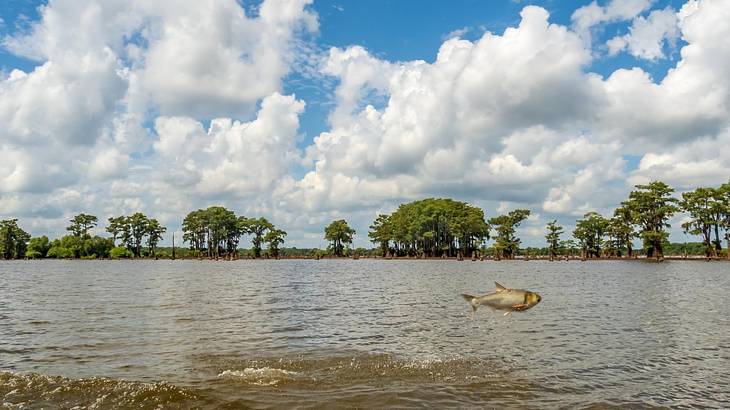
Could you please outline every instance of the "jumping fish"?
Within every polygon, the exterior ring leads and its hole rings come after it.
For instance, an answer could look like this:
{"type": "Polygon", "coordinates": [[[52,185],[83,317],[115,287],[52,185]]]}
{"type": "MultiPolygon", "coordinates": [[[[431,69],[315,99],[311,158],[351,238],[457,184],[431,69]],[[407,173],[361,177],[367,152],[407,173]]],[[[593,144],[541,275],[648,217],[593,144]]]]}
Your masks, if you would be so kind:
{"type": "Polygon", "coordinates": [[[541,301],[541,296],[536,293],[530,291],[519,289],[509,289],[495,282],[496,288],[495,292],[480,296],[474,296],[466,294],[462,294],[463,298],[470,304],[473,310],[472,317],[480,305],[484,305],[496,310],[502,310],[506,311],[504,315],[508,315],[514,311],[524,311],[531,308],[536,305],[541,301]]]}

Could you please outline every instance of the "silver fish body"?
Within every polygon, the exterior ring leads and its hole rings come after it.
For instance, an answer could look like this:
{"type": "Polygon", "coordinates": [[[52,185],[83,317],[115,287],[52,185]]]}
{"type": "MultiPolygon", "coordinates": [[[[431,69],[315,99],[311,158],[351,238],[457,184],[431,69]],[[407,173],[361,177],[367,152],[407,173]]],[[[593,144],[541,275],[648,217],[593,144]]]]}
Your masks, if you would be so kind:
{"type": "Polygon", "coordinates": [[[480,305],[487,306],[495,310],[499,310],[506,311],[505,315],[509,314],[514,311],[523,311],[532,308],[541,301],[541,297],[537,293],[521,289],[513,289],[507,288],[495,282],[496,288],[495,292],[480,296],[473,296],[466,294],[462,295],[466,301],[470,304],[474,313],[480,305]]]}

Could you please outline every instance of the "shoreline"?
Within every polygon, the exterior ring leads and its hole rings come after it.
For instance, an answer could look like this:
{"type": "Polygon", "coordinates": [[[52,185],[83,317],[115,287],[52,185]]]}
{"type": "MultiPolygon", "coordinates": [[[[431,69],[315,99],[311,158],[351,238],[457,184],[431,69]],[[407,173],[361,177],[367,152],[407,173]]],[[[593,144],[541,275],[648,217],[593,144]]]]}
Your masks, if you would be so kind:
{"type": "Polygon", "coordinates": [[[666,256],[660,260],[654,258],[638,257],[627,258],[609,257],[594,258],[568,257],[561,257],[555,258],[551,261],[549,257],[527,257],[521,256],[510,259],[479,258],[437,257],[383,257],[361,256],[357,258],[349,257],[339,257],[327,256],[323,257],[299,256],[292,256],[273,258],[217,258],[178,257],[174,259],[170,258],[122,258],[118,259],[104,258],[53,258],[31,259],[0,259],[0,261],[178,261],[221,261],[225,262],[246,261],[289,260],[336,260],[340,261],[365,259],[372,260],[415,261],[444,261],[467,262],[510,262],[519,261],[524,262],[537,261],[560,262],[619,261],[631,262],[635,261],[656,263],[663,261],[690,261],[713,262],[730,262],[727,257],[716,257],[712,258],[695,255],[684,256],[673,255],[666,256]]]}

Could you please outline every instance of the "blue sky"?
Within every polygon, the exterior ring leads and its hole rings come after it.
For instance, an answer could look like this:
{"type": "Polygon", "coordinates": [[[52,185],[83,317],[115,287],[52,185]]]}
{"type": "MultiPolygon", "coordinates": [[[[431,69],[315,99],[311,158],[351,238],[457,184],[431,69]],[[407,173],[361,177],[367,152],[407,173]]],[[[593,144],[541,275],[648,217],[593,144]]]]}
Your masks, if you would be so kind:
{"type": "Polygon", "coordinates": [[[80,211],[98,213],[102,218],[132,211],[159,212],[158,218],[175,231],[187,211],[220,203],[246,215],[264,215],[289,231],[288,245],[319,245],[323,223],[345,216],[360,232],[358,245],[368,245],[364,234],[376,213],[392,211],[399,203],[428,196],[451,196],[482,206],[489,216],[521,206],[534,210],[522,233],[528,244],[541,244],[545,222],[556,218],[568,227],[587,210],[610,213],[635,184],[662,178],[682,191],[701,184],[717,184],[728,180],[729,155],[712,148],[728,139],[727,34],[730,30],[724,0],[462,1],[189,0],[128,3],[120,0],[79,2],[4,0],[0,13],[0,217],[19,217],[33,234],[62,232],[68,217],[80,211]]]}

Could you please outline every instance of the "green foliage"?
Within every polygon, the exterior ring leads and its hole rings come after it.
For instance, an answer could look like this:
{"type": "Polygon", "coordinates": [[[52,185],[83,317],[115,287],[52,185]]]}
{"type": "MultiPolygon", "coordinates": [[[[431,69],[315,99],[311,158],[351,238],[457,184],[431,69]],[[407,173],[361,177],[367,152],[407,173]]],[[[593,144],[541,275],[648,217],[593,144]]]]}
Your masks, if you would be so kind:
{"type": "Polygon", "coordinates": [[[662,244],[668,237],[668,233],[664,230],[670,226],[667,221],[679,210],[677,206],[678,200],[670,195],[675,191],[665,183],[658,181],[654,181],[647,185],[636,185],[637,190],[631,192],[628,200],[621,204],[630,209],[632,221],[641,228],[640,234],[647,252],[647,256],[659,258],[663,256],[662,244]]]}
{"type": "Polygon", "coordinates": [[[44,235],[45,236],[31,238],[28,244],[28,248],[26,254],[26,258],[35,259],[40,259],[46,257],[51,246],[50,241],[48,237],[44,235]]]}
{"type": "Polygon", "coordinates": [[[17,225],[17,219],[1,220],[0,223],[0,253],[3,259],[19,259],[24,258],[27,248],[27,244],[31,236],[17,225]]]}
{"type": "Polygon", "coordinates": [[[687,212],[691,218],[686,222],[681,225],[685,233],[702,236],[705,247],[705,254],[709,257],[716,257],[718,252],[721,248],[719,236],[719,229],[723,224],[724,217],[728,212],[723,196],[722,189],[707,188],[701,187],[692,191],[683,193],[680,205],[683,211],[687,212]],[[713,230],[715,233],[715,241],[712,240],[713,230]]]}
{"type": "Polygon", "coordinates": [[[687,255],[690,256],[697,256],[706,255],[706,244],[703,242],[673,243],[669,243],[665,242],[663,245],[663,248],[666,255],[681,256],[687,255]]]}
{"type": "Polygon", "coordinates": [[[402,204],[392,215],[379,215],[370,227],[368,235],[373,243],[378,244],[382,257],[389,253],[399,256],[424,256],[431,257],[469,255],[477,251],[489,236],[489,225],[485,222],[483,210],[468,204],[450,199],[428,199],[402,204]]]}
{"type": "MultiPolygon", "coordinates": [[[[70,249],[60,246],[60,244],[52,245],[47,254],[47,258],[66,259],[70,259],[75,257],[74,251],[70,249]]],[[[57,239],[52,242],[58,241],[57,239]]]]}
{"type": "Polygon", "coordinates": [[[127,226],[125,232],[127,232],[127,236],[125,242],[127,243],[127,247],[131,250],[135,257],[141,257],[142,246],[144,237],[148,234],[149,224],[149,218],[141,212],[137,212],[125,219],[127,226]]]}
{"type": "Polygon", "coordinates": [[[112,236],[112,244],[116,247],[116,239],[121,239],[123,245],[133,253],[134,257],[142,257],[143,253],[142,246],[146,237],[149,250],[148,254],[154,256],[157,243],[162,239],[162,235],[167,229],[160,225],[157,220],[148,218],[145,214],[138,212],[129,216],[109,217],[109,224],[106,229],[112,236]]]}
{"type": "Polygon", "coordinates": [[[131,258],[134,256],[130,250],[123,246],[117,246],[119,247],[115,247],[110,251],[109,255],[111,259],[126,259],[131,258]]]}
{"type": "Polygon", "coordinates": [[[110,250],[113,248],[113,242],[111,238],[105,238],[98,236],[90,236],[86,235],[81,237],[72,234],[66,235],[59,239],[56,239],[50,243],[50,248],[47,253],[47,257],[63,259],[70,258],[82,258],[86,259],[105,258],[109,257],[110,250]]]}
{"type": "Polygon", "coordinates": [[[603,242],[603,238],[609,226],[609,221],[598,213],[594,212],[589,212],[584,215],[584,219],[576,221],[576,227],[573,233],[581,248],[587,257],[594,257],[599,258],[602,256],[601,249],[603,242]]]}
{"type": "Polygon", "coordinates": [[[147,227],[147,236],[148,234],[147,244],[149,248],[149,253],[152,257],[156,257],[156,251],[157,245],[162,238],[162,234],[166,231],[166,227],[160,225],[156,219],[149,219],[147,227]]]}
{"type": "Polygon", "coordinates": [[[609,236],[607,250],[610,255],[621,257],[625,248],[628,257],[633,257],[632,240],[638,236],[634,229],[634,223],[631,214],[631,210],[626,206],[618,207],[614,212],[614,216],[609,220],[609,224],[607,228],[607,235],[609,236]]]}
{"type": "Polygon", "coordinates": [[[119,238],[126,238],[128,235],[128,228],[125,216],[120,216],[118,217],[112,217],[108,218],[108,225],[106,231],[112,235],[112,239],[116,247],[116,240],[119,238]]]}
{"type": "Polygon", "coordinates": [[[579,248],[575,241],[571,239],[568,240],[560,241],[560,247],[564,252],[567,255],[573,256],[577,252],[579,248]]]}
{"type": "Polygon", "coordinates": [[[368,235],[372,242],[378,244],[381,252],[381,256],[387,256],[389,249],[389,243],[392,238],[392,224],[390,223],[388,215],[380,214],[369,228],[370,228],[368,235]]]}
{"type": "Polygon", "coordinates": [[[345,220],[337,220],[330,223],[324,230],[324,239],[331,242],[330,248],[335,256],[345,256],[345,244],[352,244],[353,236],[356,233],[354,229],[350,228],[345,220]]]}
{"type": "Polygon", "coordinates": [[[552,219],[547,225],[548,234],[545,237],[547,241],[548,247],[548,252],[551,257],[553,257],[557,255],[559,248],[560,236],[564,231],[562,227],[557,225],[557,221],[552,219]]]}
{"type": "Polygon", "coordinates": [[[97,225],[98,220],[96,216],[95,216],[82,213],[77,215],[70,221],[71,225],[69,227],[65,228],[73,234],[71,235],[78,237],[87,236],[90,229],[97,225]]]}
{"type": "Polygon", "coordinates": [[[269,253],[277,257],[279,247],[284,241],[285,231],[277,230],[274,225],[264,218],[247,218],[243,216],[236,216],[234,212],[220,206],[214,206],[206,209],[200,209],[189,213],[183,221],[183,240],[189,243],[191,248],[198,255],[217,259],[221,256],[232,257],[238,254],[238,244],[242,235],[252,235],[253,255],[257,258],[261,257],[262,245],[265,241],[269,246],[269,253]]]}
{"type": "Polygon", "coordinates": [[[271,257],[279,257],[279,247],[284,241],[284,237],[288,234],[284,231],[279,229],[272,229],[264,235],[264,240],[268,245],[268,252],[271,257]]]}
{"type": "Polygon", "coordinates": [[[530,211],[526,209],[516,209],[505,215],[501,215],[490,219],[489,224],[493,226],[497,234],[494,245],[495,255],[498,258],[512,259],[517,253],[521,241],[516,235],[516,228],[530,215],[530,211]]]}
{"type": "Polygon", "coordinates": [[[257,219],[253,218],[245,219],[243,223],[244,228],[247,233],[253,236],[251,240],[253,247],[254,257],[259,258],[261,255],[262,245],[264,241],[264,236],[266,232],[274,229],[274,225],[266,219],[262,217],[257,219]]]}

